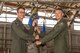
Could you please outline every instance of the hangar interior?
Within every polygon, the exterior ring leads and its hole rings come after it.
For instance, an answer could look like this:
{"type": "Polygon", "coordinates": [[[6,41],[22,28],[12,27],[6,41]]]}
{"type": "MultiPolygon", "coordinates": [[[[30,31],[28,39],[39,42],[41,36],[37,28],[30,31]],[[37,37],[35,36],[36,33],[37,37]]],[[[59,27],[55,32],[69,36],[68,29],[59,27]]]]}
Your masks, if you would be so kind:
{"type": "MultiPolygon", "coordinates": [[[[61,7],[65,12],[68,22],[69,30],[68,42],[69,44],[69,52],[72,53],[80,53],[80,2],[54,2],[54,0],[48,0],[48,1],[46,0],[42,1],[42,0],[38,2],[35,1],[35,3],[38,7],[38,14],[40,19],[38,20],[38,24],[39,28],[41,28],[44,20],[46,23],[45,22],[47,32],[45,33],[47,33],[53,28],[56,23],[56,21],[54,13],[55,8],[61,7]]],[[[32,1],[21,1],[23,2],[19,1],[15,1],[15,2],[13,1],[9,2],[5,1],[7,2],[1,1],[0,2],[0,53],[10,53],[11,41],[12,41],[11,38],[11,24],[17,17],[17,16],[16,12],[17,14],[16,10],[18,6],[24,6],[26,9],[26,14],[24,19],[23,22],[26,27],[27,28],[29,29],[28,25],[28,21],[31,14],[29,12],[31,11],[32,7],[32,1]]],[[[52,42],[50,42],[47,44],[50,45],[51,48],[51,44],[50,43],[52,42]]],[[[51,50],[52,49],[49,49],[49,53],[51,50]]]]}

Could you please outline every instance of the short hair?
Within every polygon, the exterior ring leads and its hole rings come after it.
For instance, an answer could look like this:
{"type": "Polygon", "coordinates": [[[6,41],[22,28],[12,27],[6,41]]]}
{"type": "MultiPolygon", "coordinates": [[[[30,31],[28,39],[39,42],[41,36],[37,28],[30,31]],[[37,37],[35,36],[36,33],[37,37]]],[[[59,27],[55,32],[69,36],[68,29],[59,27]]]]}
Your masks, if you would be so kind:
{"type": "Polygon", "coordinates": [[[17,8],[17,13],[19,9],[21,9],[25,10],[25,8],[21,6],[17,8]]]}
{"type": "Polygon", "coordinates": [[[55,12],[57,10],[61,10],[64,14],[64,11],[60,8],[58,8],[53,11],[55,12]]]}

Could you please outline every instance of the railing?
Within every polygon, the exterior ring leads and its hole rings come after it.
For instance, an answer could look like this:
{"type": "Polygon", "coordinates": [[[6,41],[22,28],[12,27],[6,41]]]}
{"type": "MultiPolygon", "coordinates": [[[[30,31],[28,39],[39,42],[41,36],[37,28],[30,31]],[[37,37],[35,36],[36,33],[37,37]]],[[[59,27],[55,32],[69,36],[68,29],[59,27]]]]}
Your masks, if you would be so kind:
{"type": "Polygon", "coordinates": [[[10,41],[10,42],[13,40],[9,39],[0,39],[1,42],[2,40],[2,43],[0,43],[0,47],[1,45],[0,49],[0,53],[10,53],[10,47],[7,47],[9,45],[11,45],[11,43],[10,44],[6,43],[4,45],[3,41],[5,40],[5,42],[10,41]],[[5,48],[2,46],[7,46],[5,47],[5,48]]]}

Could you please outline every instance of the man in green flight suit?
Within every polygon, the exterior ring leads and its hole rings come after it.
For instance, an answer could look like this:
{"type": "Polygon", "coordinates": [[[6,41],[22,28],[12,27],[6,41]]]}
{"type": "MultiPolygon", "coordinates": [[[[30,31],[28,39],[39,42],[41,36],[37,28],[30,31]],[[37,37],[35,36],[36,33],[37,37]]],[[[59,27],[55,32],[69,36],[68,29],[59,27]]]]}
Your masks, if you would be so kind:
{"type": "Polygon", "coordinates": [[[28,40],[33,42],[35,39],[33,35],[32,36],[34,29],[33,31],[33,27],[30,31],[30,32],[29,34],[29,30],[26,29],[22,23],[22,21],[25,16],[25,8],[24,7],[20,7],[18,8],[17,9],[17,16],[18,16],[16,20],[12,22],[11,29],[12,42],[11,49],[11,53],[27,53],[27,47],[26,43],[28,40]]]}
{"type": "MultiPolygon", "coordinates": [[[[37,46],[38,45],[42,45],[45,44],[50,41],[54,39],[54,53],[68,53],[68,46],[67,42],[68,30],[67,21],[64,17],[64,13],[62,9],[60,8],[59,8],[55,10],[55,16],[57,20],[57,23],[51,31],[47,34],[44,35],[46,36],[42,35],[40,36],[44,36],[40,41],[36,41],[37,46]]],[[[36,38],[37,40],[37,37],[36,38]]]]}

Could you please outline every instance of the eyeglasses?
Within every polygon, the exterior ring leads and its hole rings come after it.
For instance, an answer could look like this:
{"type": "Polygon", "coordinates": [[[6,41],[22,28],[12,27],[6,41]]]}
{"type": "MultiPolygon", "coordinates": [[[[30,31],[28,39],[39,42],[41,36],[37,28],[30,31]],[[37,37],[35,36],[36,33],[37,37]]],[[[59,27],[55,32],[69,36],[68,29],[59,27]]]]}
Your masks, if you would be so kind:
{"type": "Polygon", "coordinates": [[[25,12],[19,12],[17,13],[24,14],[25,14],[25,12]]]}

